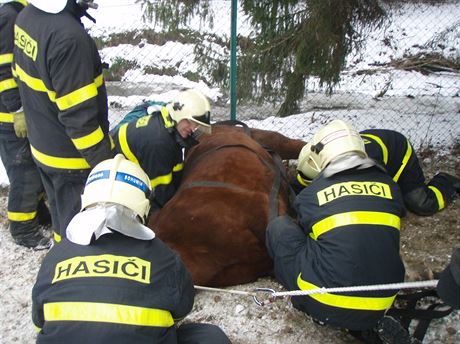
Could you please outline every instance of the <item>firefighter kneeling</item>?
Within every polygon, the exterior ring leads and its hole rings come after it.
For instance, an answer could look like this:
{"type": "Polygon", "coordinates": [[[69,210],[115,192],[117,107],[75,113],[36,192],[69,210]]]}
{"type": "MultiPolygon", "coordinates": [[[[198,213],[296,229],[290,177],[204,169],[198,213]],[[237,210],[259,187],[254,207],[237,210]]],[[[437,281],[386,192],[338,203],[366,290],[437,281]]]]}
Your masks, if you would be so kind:
{"type": "MultiPolygon", "coordinates": [[[[343,121],[336,120],[318,131],[300,153],[298,170],[311,184],[300,192],[293,203],[298,216],[297,221],[287,216],[278,217],[269,223],[267,230],[267,248],[274,261],[275,275],[287,290],[309,290],[323,287],[330,288],[403,282],[405,271],[399,252],[400,232],[400,219],[404,214],[403,200],[397,184],[366,155],[363,141],[356,130],[343,121]]],[[[392,303],[398,291],[368,291],[334,294],[328,293],[292,297],[293,306],[310,315],[320,323],[346,329],[367,342],[372,342],[371,336],[377,336],[377,331],[372,331],[392,303]]]]}
{"type": "Polygon", "coordinates": [[[115,158],[103,161],[94,168],[88,177],[82,198],[82,211],[74,217],[67,228],[67,237],[49,251],[42,264],[32,294],[32,315],[34,324],[39,331],[36,343],[120,343],[231,343],[219,327],[209,324],[186,324],[179,326],[175,324],[191,311],[194,301],[194,288],[191,276],[178,255],[157,238],[152,230],[144,225],[148,217],[152,192],[148,177],[140,167],[119,154],[115,158]]]}

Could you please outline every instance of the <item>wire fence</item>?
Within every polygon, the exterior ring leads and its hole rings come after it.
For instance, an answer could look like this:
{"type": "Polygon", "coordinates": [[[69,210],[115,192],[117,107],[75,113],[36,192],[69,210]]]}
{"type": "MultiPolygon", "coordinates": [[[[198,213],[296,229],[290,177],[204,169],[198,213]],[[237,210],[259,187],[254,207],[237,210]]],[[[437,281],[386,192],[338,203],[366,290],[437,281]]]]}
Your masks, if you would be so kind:
{"type": "MultiPolygon", "coordinates": [[[[417,149],[429,147],[459,145],[460,121],[460,1],[447,0],[432,2],[394,2],[387,8],[388,18],[385,25],[379,29],[367,33],[362,49],[351,54],[347,59],[347,65],[331,95],[327,95],[316,78],[308,78],[299,114],[274,120],[282,102],[260,102],[238,99],[236,118],[256,127],[279,131],[291,137],[308,139],[313,131],[333,118],[341,118],[350,121],[360,130],[371,128],[385,128],[397,130],[407,135],[417,149]]],[[[128,29],[117,33],[100,30],[97,25],[91,28],[90,33],[97,41],[103,61],[109,65],[105,75],[107,81],[112,124],[116,124],[129,110],[146,99],[168,101],[175,91],[185,87],[199,88],[212,100],[214,121],[230,119],[230,65],[231,1],[213,0],[212,5],[214,24],[204,23],[195,18],[175,32],[165,32],[157,22],[142,22],[140,18],[128,29]],[[205,64],[201,63],[203,54],[212,59],[205,64]],[[221,76],[222,82],[212,84],[217,74],[221,76]]],[[[241,56],[241,46],[255,32],[240,8],[237,19],[237,32],[238,36],[237,61],[241,56]]]]}

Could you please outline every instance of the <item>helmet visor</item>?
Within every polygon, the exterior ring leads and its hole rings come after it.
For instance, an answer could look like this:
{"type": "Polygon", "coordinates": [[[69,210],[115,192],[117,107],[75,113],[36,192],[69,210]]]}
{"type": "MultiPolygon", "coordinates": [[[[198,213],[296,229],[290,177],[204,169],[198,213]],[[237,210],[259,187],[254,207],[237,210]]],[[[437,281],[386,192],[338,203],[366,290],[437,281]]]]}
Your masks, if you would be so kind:
{"type": "Polygon", "coordinates": [[[197,130],[201,133],[207,134],[211,134],[212,130],[210,124],[210,113],[208,110],[206,113],[200,116],[195,116],[189,119],[195,123],[199,125],[198,126],[197,130]]]}

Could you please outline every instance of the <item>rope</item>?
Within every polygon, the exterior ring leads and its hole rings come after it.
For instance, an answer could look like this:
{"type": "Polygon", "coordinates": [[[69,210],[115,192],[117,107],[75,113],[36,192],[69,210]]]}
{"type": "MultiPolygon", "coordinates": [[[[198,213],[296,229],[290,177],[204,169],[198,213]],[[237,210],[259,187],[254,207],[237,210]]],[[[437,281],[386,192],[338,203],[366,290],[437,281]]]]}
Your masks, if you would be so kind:
{"type": "Polygon", "coordinates": [[[426,281],[407,282],[386,284],[368,285],[346,287],[324,288],[325,287],[306,290],[298,290],[281,292],[277,292],[270,288],[257,288],[250,292],[228,289],[224,289],[199,286],[195,286],[195,289],[214,292],[221,292],[248,296],[252,296],[255,303],[261,306],[265,304],[257,298],[257,293],[264,292],[269,294],[269,301],[271,302],[278,298],[289,296],[302,296],[314,294],[335,293],[355,292],[360,291],[391,290],[413,289],[430,288],[436,288],[439,280],[428,280],[426,281]]]}
{"type": "Polygon", "coordinates": [[[226,293],[242,295],[249,296],[254,296],[257,294],[254,292],[249,292],[236,290],[224,289],[207,287],[203,286],[199,286],[195,285],[195,289],[207,291],[218,292],[222,292],[226,293]]]}
{"type": "Polygon", "coordinates": [[[358,286],[345,287],[327,288],[319,288],[308,290],[299,290],[283,292],[276,292],[272,294],[272,297],[295,296],[315,294],[334,293],[354,292],[359,291],[387,290],[407,289],[422,288],[434,288],[437,286],[438,280],[427,280],[429,281],[407,282],[387,284],[368,285],[358,286]]]}

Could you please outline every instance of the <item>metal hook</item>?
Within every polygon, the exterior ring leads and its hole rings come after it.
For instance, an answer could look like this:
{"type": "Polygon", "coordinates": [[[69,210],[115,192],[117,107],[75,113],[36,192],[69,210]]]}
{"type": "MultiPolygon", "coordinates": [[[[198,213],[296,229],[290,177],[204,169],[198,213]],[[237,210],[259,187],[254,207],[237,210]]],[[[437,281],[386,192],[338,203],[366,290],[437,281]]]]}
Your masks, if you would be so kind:
{"type": "MultiPolygon", "coordinates": [[[[274,294],[275,292],[275,290],[270,288],[257,288],[253,290],[256,292],[262,292],[274,294]]],[[[265,303],[264,302],[259,300],[256,295],[253,295],[253,299],[255,303],[259,306],[264,306],[265,303]]],[[[272,302],[276,299],[273,296],[268,298],[269,301],[272,302]]]]}

